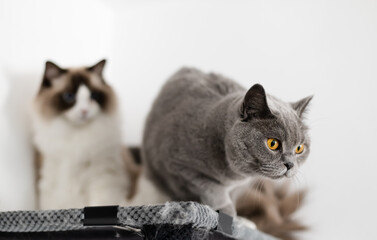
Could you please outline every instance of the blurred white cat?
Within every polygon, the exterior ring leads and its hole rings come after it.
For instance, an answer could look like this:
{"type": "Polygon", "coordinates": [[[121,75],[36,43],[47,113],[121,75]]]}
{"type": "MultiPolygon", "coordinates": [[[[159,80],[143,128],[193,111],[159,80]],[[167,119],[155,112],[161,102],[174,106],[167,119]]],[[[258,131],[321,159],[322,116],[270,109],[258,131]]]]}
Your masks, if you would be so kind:
{"type": "Polygon", "coordinates": [[[103,60],[91,67],[71,68],[64,69],[51,62],[47,61],[42,82],[33,106],[33,140],[37,151],[38,187],[40,209],[78,208],[86,206],[118,204],[127,205],[126,199],[129,194],[130,176],[127,171],[126,162],[131,160],[131,156],[127,150],[122,147],[120,120],[118,114],[116,96],[113,90],[105,81],[102,74],[106,61],[103,60]]]}

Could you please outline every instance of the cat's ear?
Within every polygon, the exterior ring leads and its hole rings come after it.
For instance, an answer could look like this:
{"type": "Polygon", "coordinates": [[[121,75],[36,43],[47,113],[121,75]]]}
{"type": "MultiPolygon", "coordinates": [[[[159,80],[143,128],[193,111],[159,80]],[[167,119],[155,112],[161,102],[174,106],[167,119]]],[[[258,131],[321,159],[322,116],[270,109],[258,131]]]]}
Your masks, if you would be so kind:
{"type": "Polygon", "coordinates": [[[45,66],[44,78],[50,80],[56,78],[66,71],[54,63],[50,61],[46,61],[45,66]]]}
{"type": "Polygon", "coordinates": [[[246,121],[252,118],[269,118],[273,116],[268,106],[267,101],[266,94],[264,89],[262,85],[258,84],[255,84],[249,89],[244,98],[244,100],[241,106],[240,112],[242,121],[246,121]]]}
{"type": "Polygon", "coordinates": [[[293,103],[291,103],[292,107],[297,113],[300,118],[304,115],[307,109],[308,105],[312,99],[313,97],[313,95],[312,95],[293,103]]]}
{"type": "Polygon", "coordinates": [[[102,76],[103,70],[105,66],[106,62],[106,59],[104,59],[100,61],[94,65],[88,68],[88,70],[100,76],[102,76]]]}

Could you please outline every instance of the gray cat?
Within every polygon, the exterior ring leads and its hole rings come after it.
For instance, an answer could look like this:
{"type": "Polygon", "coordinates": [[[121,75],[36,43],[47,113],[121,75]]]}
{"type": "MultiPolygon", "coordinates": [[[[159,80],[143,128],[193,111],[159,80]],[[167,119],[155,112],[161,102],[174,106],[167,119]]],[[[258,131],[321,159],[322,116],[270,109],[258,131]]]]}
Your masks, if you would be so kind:
{"type": "Polygon", "coordinates": [[[147,176],[163,191],[169,195],[173,200],[192,201],[198,201],[236,217],[235,208],[230,196],[231,191],[255,176],[262,176],[274,179],[294,176],[299,166],[308,157],[310,144],[307,127],[302,120],[306,108],[312,96],[303,99],[295,103],[287,103],[265,93],[262,85],[256,84],[247,91],[235,82],[219,75],[213,74],[206,74],[196,69],[184,68],[173,75],[164,86],[154,103],[146,123],[144,135],[142,152],[146,167],[147,176]]]}

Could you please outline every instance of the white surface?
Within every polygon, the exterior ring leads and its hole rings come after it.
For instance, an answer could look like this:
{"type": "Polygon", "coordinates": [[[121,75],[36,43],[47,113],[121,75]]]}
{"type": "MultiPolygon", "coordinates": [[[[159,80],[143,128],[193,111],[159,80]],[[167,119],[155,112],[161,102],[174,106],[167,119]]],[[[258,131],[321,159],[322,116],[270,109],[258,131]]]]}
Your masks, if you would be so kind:
{"type": "MultiPolygon", "coordinates": [[[[0,25],[2,32],[1,44],[0,69],[12,81],[12,73],[23,73],[28,70],[34,74],[41,74],[44,60],[51,59],[62,65],[91,64],[103,57],[110,58],[105,75],[120,95],[125,126],[124,135],[127,142],[136,144],[140,142],[144,119],[159,88],[169,75],[182,65],[196,66],[205,70],[214,70],[231,77],[248,87],[257,82],[262,83],[268,92],[286,100],[295,100],[315,93],[309,120],[312,130],[312,153],[300,176],[300,185],[308,184],[311,193],[305,210],[299,215],[313,227],[304,239],[377,239],[375,227],[377,194],[374,186],[377,166],[374,138],[377,133],[377,115],[375,95],[377,91],[377,2],[372,0],[254,1],[175,1],[171,0],[153,1],[9,1],[0,0],[0,25]]],[[[12,171],[10,143],[0,145],[1,159],[0,173],[12,171]]],[[[7,183],[8,189],[1,185],[0,193],[19,189],[7,183]]],[[[18,100],[23,103],[30,100],[21,98],[18,100]]],[[[11,197],[22,197],[21,192],[11,197]]],[[[13,89],[9,96],[18,92],[13,89]]],[[[8,132],[7,138],[12,138],[12,134],[8,132]]],[[[18,171],[27,172],[28,168],[18,171]]]]}

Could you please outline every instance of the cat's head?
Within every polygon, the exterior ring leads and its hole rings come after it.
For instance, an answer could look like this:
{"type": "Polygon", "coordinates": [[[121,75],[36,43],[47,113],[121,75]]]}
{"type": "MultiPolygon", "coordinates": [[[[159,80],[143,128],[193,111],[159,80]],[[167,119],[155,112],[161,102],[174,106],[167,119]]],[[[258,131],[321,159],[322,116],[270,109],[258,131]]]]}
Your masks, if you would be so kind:
{"type": "Polygon", "coordinates": [[[89,67],[73,68],[64,69],[49,61],[46,62],[42,83],[36,99],[36,103],[42,116],[49,119],[59,117],[63,118],[73,125],[80,126],[84,125],[92,121],[98,116],[102,114],[110,114],[114,111],[116,102],[115,95],[111,87],[105,81],[102,74],[106,61],[102,60],[93,66],[89,67]]]}
{"type": "Polygon", "coordinates": [[[308,134],[308,129],[303,120],[308,105],[313,96],[307,97],[294,103],[287,103],[265,93],[264,89],[261,85],[256,84],[246,93],[239,109],[239,118],[233,126],[226,138],[226,147],[227,155],[231,168],[241,174],[246,175],[256,173],[260,175],[275,179],[284,177],[291,177],[295,175],[298,169],[299,165],[305,161],[310,151],[310,140],[308,134]]]}

